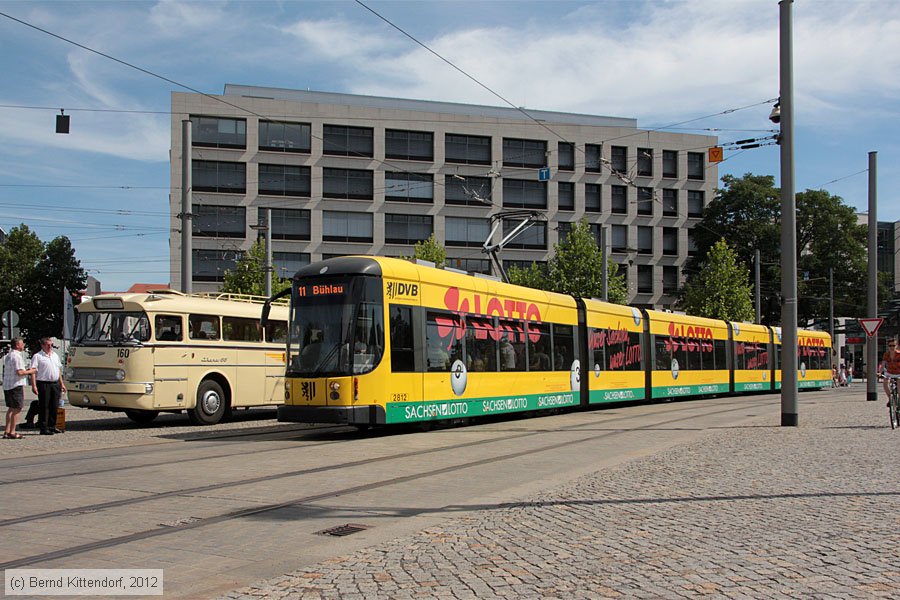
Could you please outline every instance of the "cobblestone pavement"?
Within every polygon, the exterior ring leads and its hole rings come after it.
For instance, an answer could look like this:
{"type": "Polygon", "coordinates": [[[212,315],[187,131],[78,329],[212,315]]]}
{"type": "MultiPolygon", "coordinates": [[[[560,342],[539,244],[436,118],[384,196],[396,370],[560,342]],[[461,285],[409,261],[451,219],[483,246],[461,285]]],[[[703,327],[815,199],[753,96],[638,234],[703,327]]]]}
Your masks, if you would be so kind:
{"type": "Polygon", "coordinates": [[[229,594],[226,599],[517,598],[853,598],[900,597],[900,474],[895,457],[900,456],[900,431],[891,431],[884,402],[864,402],[865,387],[855,386],[850,389],[800,394],[800,428],[779,427],[779,405],[742,426],[718,430],[693,442],[603,470],[512,504],[489,506],[410,536],[329,560],[229,594]]]}

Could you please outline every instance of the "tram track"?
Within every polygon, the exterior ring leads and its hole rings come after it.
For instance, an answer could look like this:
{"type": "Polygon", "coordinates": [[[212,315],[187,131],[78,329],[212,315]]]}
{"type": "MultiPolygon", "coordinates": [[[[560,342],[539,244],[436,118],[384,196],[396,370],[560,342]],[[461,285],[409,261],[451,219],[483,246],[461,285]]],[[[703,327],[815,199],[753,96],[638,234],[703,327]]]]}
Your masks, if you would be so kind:
{"type": "MultiPolygon", "coordinates": [[[[201,518],[173,527],[166,525],[12,560],[0,564],[0,568],[17,568],[103,549],[216,524],[235,519],[277,511],[286,508],[387,487],[505,461],[643,430],[650,430],[694,419],[695,415],[681,415],[632,428],[607,431],[525,450],[500,454],[488,453],[488,457],[406,475],[382,479],[378,481],[305,495],[274,503],[237,509],[213,516],[201,518]]],[[[186,488],[115,501],[40,513],[0,521],[2,527],[38,520],[129,506],[174,496],[189,496],[209,491],[260,483],[399,460],[425,454],[446,452],[566,431],[573,431],[597,425],[597,419],[589,423],[581,423],[547,431],[530,431],[425,450],[418,450],[318,467],[309,468],[229,482],[186,488]]],[[[752,408],[763,402],[749,402],[743,399],[738,402],[730,402],[723,408],[705,413],[707,415],[720,415],[752,408]]],[[[674,407],[654,416],[664,416],[687,411],[697,407],[689,405],[674,407]]],[[[634,417],[624,416],[605,420],[604,425],[634,417]]]]}

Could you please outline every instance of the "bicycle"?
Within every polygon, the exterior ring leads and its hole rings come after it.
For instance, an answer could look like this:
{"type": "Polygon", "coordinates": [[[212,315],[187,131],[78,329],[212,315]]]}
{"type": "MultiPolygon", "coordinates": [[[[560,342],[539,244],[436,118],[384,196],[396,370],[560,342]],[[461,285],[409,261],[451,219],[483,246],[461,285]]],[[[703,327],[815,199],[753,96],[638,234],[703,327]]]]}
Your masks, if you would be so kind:
{"type": "Polygon", "coordinates": [[[900,426],[900,392],[898,392],[898,378],[900,378],[900,374],[892,374],[886,373],[883,375],[889,379],[889,386],[890,396],[888,405],[889,411],[889,416],[892,430],[900,426]]]}

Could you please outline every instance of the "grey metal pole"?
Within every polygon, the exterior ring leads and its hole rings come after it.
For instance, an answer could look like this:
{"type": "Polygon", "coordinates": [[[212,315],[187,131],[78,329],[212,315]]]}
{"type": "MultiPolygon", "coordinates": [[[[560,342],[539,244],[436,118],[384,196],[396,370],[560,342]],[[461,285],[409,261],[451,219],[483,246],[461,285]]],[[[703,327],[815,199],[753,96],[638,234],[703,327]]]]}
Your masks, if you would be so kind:
{"type": "MultiPolygon", "coordinates": [[[[877,298],[877,160],[877,151],[868,153],[868,286],[867,317],[872,318],[877,318],[878,303],[877,298]]],[[[877,376],[876,372],[878,359],[877,352],[877,334],[873,336],[867,336],[866,355],[867,401],[877,401],[877,376]]]]}
{"type": "Polygon", "coordinates": [[[834,365],[835,345],[834,334],[834,298],[833,275],[833,267],[829,267],[829,334],[831,338],[831,352],[829,358],[829,364],[834,365]]]}
{"type": "Polygon", "coordinates": [[[793,85],[792,62],[792,0],[781,0],[779,4],[780,12],[780,111],[781,214],[782,286],[782,353],[781,426],[795,426],[799,424],[798,409],[797,257],[793,151],[793,85]]]}
{"type": "Polygon", "coordinates": [[[182,121],[182,174],[181,215],[181,292],[186,293],[192,293],[192,193],[191,189],[192,183],[191,159],[192,155],[192,138],[191,121],[187,119],[182,121]]]}
{"type": "Polygon", "coordinates": [[[761,323],[761,293],[760,288],[761,282],[760,251],[757,249],[754,256],[755,284],[755,289],[754,293],[755,299],[755,323],[761,323]]]}
{"type": "Polygon", "coordinates": [[[266,261],[265,268],[266,272],[265,289],[265,293],[267,297],[272,297],[272,291],[273,266],[272,261],[272,231],[271,208],[267,208],[266,211],[265,248],[266,252],[266,261]]]}
{"type": "Polygon", "coordinates": [[[602,300],[607,303],[608,300],[608,260],[607,237],[607,227],[604,225],[600,225],[600,241],[602,261],[602,300]]]}

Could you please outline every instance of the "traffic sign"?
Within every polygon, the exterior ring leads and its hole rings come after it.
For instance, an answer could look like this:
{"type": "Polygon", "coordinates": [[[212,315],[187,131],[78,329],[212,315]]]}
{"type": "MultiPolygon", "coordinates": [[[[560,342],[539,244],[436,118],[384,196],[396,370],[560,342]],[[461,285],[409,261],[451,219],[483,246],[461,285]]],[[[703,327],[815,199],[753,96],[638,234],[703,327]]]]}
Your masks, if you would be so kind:
{"type": "Polygon", "coordinates": [[[7,327],[14,327],[18,324],[19,320],[19,316],[16,311],[10,310],[6,310],[2,315],[2,324],[7,327]]]}
{"type": "Polygon", "coordinates": [[[723,147],[711,147],[708,151],[708,159],[710,163],[716,163],[724,161],[723,154],[723,147]]]}
{"type": "Polygon", "coordinates": [[[549,181],[551,176],[550,169],[549,167],[544,167],[539,170],[539,181],[549,181]]]}
{"type": "Polygon", "coordinates": [[[867,318],[863,319],[857,319],[860,325],[863,329],[868,337],[874,337],[885,320],[882,318],[867,318]]]}

